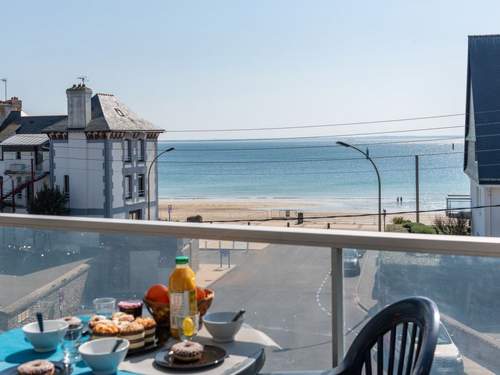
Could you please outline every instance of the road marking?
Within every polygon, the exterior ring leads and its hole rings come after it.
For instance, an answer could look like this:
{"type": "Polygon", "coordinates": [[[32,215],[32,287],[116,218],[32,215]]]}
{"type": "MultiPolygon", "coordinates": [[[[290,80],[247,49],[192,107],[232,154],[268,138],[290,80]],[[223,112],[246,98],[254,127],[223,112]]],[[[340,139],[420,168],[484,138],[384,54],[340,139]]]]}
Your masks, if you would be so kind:
{"type": "Polygon", "coordinates": [[[323,311],[326,315],[330,316],[332,315],[330,311],[325,307],[321,304],[320,296],[322,291],[325,286],[326,282],[328,281],[331,276],[331,270],[330,270],[325,277],[317,290],[316,295],[316,302],[322,312],[323,311]]]}
{"type": "Polygon", "coordinates": [[[260,324],[256,325],[252,324],[252,328],[253,327],[260,330],[265,330],[278,331],[295,334],[299,336],[309,336],[307,337],[313,336],[326,337],[331,338],[331,334],[329,333],[317,332],[305,331],[301,331],[294,329],[290,329],[285,327],[277,326],[269,326],[260,324]]]}

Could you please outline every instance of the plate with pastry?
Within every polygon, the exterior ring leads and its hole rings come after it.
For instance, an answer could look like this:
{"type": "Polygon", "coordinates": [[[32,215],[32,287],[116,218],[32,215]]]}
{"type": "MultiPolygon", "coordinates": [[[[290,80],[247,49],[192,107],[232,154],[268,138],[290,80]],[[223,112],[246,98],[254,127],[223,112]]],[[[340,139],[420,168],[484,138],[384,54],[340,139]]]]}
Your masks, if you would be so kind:
{"type": "Polygon", "coordinates": [[[46,360],[34,360],[15,366],[11,367],[2,371],[0,371],[0,375],[60,375],[67,374],[65,371],[65,365],[61,362],[53,362],[46,360]]]}
{"type": "Polygon", "coordinates": [[[226,351],[222,348],[211,345],[205,345],[192,341],[183,341],[175,344],[169,349],[158,352],[155,358],[154,363],[158,366],[163,368],[179,370],[193,370],[216,366],[221,364],[223,362],[227,355],[226,351]]]}

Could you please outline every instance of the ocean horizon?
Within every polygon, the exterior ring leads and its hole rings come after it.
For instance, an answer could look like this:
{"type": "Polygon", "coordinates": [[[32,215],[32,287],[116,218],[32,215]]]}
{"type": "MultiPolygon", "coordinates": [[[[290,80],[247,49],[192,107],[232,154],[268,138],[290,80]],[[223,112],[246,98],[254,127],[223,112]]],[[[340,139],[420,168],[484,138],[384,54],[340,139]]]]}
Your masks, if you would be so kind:
{"type": "MultiPolygon", "coordinates": [[[[160,157],[158,165],[160,199],[205,199],[238,201],[245,200],[291,200],[299,203],[310,202],[318,207],[296,207],[305,210],[324,210],[365,211],[376,208],[377,194],[377,180],[373,167],[361,154],[353,150],[337,146],[333,140],[302,140],[242,141],[160,141],[159,150],[174,146],[176,150],[160,157]]],[[[463,172],[463,142],[457,137],[441,137],[388,137],[350,138],[346,141],[369,153],[378,167],[381,178],[383,207],[387,209],[415,209],[415,155],[419,155],[420,206],[422,210],[445,208],[447,194],[469,194],[469,180],[463,172]],[[403,197],[403,204],[397,203],[397,197],[403,197]]]]}

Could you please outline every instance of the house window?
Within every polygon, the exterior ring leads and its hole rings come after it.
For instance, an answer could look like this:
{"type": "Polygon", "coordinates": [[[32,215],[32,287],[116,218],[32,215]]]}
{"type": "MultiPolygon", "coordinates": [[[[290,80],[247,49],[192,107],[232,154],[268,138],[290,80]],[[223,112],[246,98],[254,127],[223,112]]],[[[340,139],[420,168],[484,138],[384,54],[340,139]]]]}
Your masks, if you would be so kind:
{"type": "Polygon", "coordinates": [[[129,140],[125,140],[124,147],[124,157],[126,162],[130,162],[132,159],[132,154],[131,141],[129,140]]]}
{"type": "Polygon", "coordinates": [[[138,196],[143,197],[144,197],[145,193],[145,178],[144,174],[139,174],[138,177],[138,196]]]}
{"type": "Polygon", "coordinates": [[[141,139],[138,142],[138,160],[140,161],[144,161],[145,159],[145,141],[141,139]]]}
{"type": "Polygon", "coordinates": [[[126,175],[128,176],[125,176],[125,199],[131,199],[132,197],[132,179],[130,175],[126,175]]]}
{"type": "Polygon", "coordinates": [[[124,117],[125,117],[125,114],[118,108],[114,108],[115,111],[119,116],[124,117]]]}
{"type": "Polygon", "coordinates": [[[16,159],[19,159],[17,160],[21,159],[21,153],[22,152],[18,151],[16,153],[16,159]]]}
{"type": "Polygon", "coordinates": [[[140,210],[134,210],[129,212],[128,217],[129,219],[134,220],[142,220],[142,210],[138,209],[140,210]]]}
{"type": "Polygon", "coordinates": [[[63,191],[66,197],[69,197],[70,189],[69,179],[69,175],[64,175],[64,187],[63,191]]]}

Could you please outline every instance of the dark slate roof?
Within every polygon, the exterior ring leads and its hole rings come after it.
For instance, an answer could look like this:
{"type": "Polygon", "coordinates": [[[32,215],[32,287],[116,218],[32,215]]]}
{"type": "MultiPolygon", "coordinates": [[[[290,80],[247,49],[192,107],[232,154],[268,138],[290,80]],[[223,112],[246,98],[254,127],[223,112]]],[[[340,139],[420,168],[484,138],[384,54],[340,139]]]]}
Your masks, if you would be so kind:
{"type": "Polygon", "coordinates": [[[0,131],[4,129],[7,126],[12,123],[19,123],[21,118],[21,112],[19,111],[11,111],[7,117],[0,125],[0,131]]]}
{"type": "MultiPolygon", "coordinates": [[[[113,95],[109,94],[95,94],[91,100],[91,121],[86,125],[85,131],[135,131],[158,132],[163,132],[163,130],[156,127],[151,123],[141,118],[122,103],[113,95]]],[[[67,131],[67,123],[64,121],[44,129],[45,132],[58,131],[67,131]]]]}
{"type": "Polygon", "coordinates": [[[41,133],[45,128],[64,120],[68,117],[64,115],[36,116],[21,116],[21,113],[18,111],[12,111],[9,115],[3,122],[0,127],[0,132],[7,126],[13,123],[20,125],[16,132],[18,134],[34,134],[41,133]]]}
{"type": "MultiPolygon", "coordinates": [[[[500,35],[487,35],[485,36],[469,36],[468,47],[467,88],[466,114],[473,112],[475,127],[475,149],[478,166],[477,175],[479,184],[500,184],[500,35]],[[471,89],[472,93],[473,109],[470,102],[471,89]]],[[[469,133],[469,115],[466,116],[465,132],[466,138],[469,133]]],[[[466,143],[464,165],[467,166],[467,141],[466,143]]]]}

